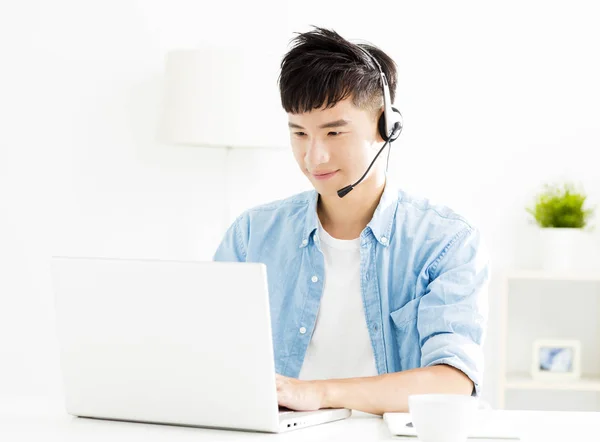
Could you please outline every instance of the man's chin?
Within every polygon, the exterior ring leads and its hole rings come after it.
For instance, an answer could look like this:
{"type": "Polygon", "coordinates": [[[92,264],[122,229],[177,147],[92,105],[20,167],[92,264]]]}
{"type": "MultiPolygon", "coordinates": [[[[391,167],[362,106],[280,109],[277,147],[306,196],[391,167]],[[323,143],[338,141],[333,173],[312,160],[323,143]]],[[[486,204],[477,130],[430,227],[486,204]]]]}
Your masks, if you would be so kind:
{"type": "Polygon", "coordinates": [[[330,197],[331,196],[337,196],[337,191],[344,187],[338,183],[330,182],[314,182],[313,180],[312,184],[316,191],[322,196],[330,197]]]}

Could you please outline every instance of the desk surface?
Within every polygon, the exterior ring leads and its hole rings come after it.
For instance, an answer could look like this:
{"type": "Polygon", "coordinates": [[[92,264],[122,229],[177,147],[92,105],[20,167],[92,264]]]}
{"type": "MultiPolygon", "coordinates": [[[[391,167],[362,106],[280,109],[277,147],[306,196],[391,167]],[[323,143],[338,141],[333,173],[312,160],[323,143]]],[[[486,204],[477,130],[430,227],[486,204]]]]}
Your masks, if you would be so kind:
{"type": "MultiPolygon", "coordinates": [[[[71,441],[136,442],[167,441],[171,442],[186,441],[202,442],[207,441],[254,441],[258,440],[311,442],[316,441],[369,441],[416,440],[413,438],[402,438],[391,435],[382,417],[357,412],[349,419],[277,435],[162,425],[101,420],[74,417],[65,413],[62,401],[54,399],[32,398],[1,398],[0,403],[0,441],[71,441]]],[[[496,411],[520,424],[525,430],[522,440],[529,441],[563,441],[573,442],[595,440],[600,440],[600,413],[580,412],[502,411],[496,411]]]]}

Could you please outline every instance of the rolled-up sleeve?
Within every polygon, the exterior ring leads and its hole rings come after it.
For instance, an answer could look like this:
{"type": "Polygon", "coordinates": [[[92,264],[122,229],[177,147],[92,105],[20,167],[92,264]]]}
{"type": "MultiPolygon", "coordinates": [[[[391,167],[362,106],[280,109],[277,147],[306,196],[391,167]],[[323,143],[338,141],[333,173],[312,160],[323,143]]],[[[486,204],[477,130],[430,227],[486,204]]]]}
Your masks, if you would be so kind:
{"type": "Polygon", "coordinates": [[[488,251],[477,229],[467,226],[455,235],[448,243],[429,269],[430,282],[419,304],[417,325],[421,348],[421,367],[445,364],[458,369],[468,376],[474,384],[473,395],[480,395],[484,368],[483,347],[487,327],[488,309],[488,290],[490,274],[490,263],[488,251]]]}

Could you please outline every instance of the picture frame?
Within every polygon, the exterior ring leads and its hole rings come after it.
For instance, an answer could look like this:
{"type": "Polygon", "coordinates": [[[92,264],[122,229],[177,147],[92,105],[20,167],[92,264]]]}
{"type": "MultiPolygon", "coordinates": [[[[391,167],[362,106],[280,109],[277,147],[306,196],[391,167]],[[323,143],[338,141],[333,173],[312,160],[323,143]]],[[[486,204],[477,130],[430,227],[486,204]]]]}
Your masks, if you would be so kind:
{"type": "Polygon", "coordinates": [[[549,381],[564,380],[572,380],[580,378],[581,374],[581,343],[577,340],[569,340],[539,339],[534,341],[533,346],[533,352],[531,372],[532,377],[537,380],[549,381]]]}

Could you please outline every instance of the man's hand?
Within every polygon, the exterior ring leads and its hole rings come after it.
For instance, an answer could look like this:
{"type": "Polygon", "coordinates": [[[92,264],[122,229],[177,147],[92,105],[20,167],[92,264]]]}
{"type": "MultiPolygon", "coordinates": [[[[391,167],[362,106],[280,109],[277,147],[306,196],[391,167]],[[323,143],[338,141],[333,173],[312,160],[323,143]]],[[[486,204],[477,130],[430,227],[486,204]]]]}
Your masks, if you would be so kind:
{"type": "Polygon", "coordinates": [[[276,374],[276,380],[278,400],[279,405],[297,411],[314,411],[323,408],[325,393],[322,382],[316,381],[303,381],[283,376],[276,374]]]}

